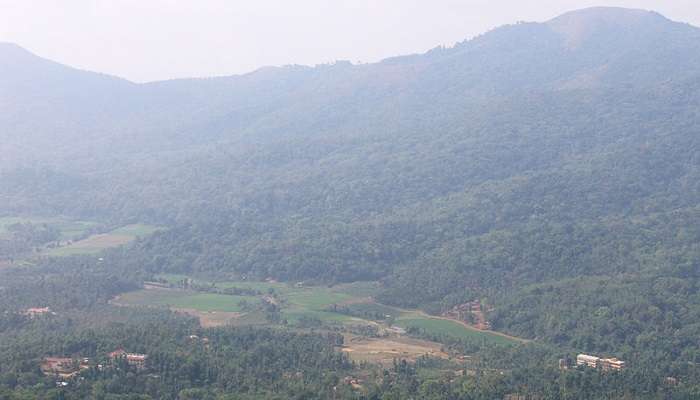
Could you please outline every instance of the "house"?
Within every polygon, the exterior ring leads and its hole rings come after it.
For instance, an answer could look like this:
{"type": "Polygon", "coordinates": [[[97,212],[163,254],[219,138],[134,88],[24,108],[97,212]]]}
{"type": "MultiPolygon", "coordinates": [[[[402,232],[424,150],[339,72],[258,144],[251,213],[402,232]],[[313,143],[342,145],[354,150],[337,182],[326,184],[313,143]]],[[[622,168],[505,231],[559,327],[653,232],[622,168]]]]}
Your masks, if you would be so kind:
{"type": "Polygon", "coordinates": [[[664,383],[669,386],[677,386],[679,382],[677,378],[668,376],[664,379],[664,383]]]}
{"type": "Polygon", "coordinates": [[[604,371],[615,370],[617,371],[622,370],[625,368],[625,362],[616,358],[604,358],[606,359],[601,359],[600,362],[601,367],[604,371]]]}
{"type": "Polygon", "coordinates": [[[558,363],[560,371],[561,370],[565,370],[569,368],[568,361],[567,359],[559,359],[559,363],[558,363]]]}
{"type": "Polygon", "coordinates": [[[387,328],[386,329],[387,333],[394,334],[399,336],[404,335],[407,333],[406,329],[403,328],[398,326],[391,326],[387,328]]]}
{"type": "Polygon", "coordinates": [[[124,359],[128,365],[141,369],[145,368],[146,361],[148,357],[146,354],[128,353],[124,349],[119,349],[109,353],[109,358],[113,360],[124,359]]]}
{"type": "Polygon", "coordinates": [[[599,368],[604,371],[616,371],[623,370],[626,366],[625,362],[616,358],[602,358],[594,356],[583,354],[578,354],[576,364],[578,366],[584,366],[592,368],[599,368]]]}
{"type": "Polygon", "coordinates": [[[108,356],[109,358],[113,360],[118,359],[126,355],[126,351],[122,349],[118,349],[114,351],[109,353],[108,356]]]}
{"type": "Polygon", "coordinates": [[[144,354],[137,354],[129,353],[126,355],[127,363],[130,365],[140,369],[145,367],[146,360],[148,356],[144,354]]]}
{"type": "Polygon", "coordinates": [[[599,357],[583,354],[578,354],[576,360],[576,365],[579,366],[585,366],[593,368],[597,368],[600,359],[599,357]]]}
{"type": "Polygon", "coordinates": [[[33,318],[39,316],[48,314],[55,315],[55,313],[51,311],[52,310],[48,307],[44,307],[40,308],[29,308],[23,312],[22,313],[22,314],[33,318]]]}

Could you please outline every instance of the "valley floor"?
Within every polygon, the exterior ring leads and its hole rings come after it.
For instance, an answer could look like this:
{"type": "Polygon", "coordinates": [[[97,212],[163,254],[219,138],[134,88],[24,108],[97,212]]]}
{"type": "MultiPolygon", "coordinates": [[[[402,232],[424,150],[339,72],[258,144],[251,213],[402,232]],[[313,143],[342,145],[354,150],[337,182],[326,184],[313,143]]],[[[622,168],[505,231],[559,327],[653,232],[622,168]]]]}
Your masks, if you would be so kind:
{"type": "Polygon", "coordinates": [[[295,285],[276,282],[226,281],[208,281],[182,275],[161,275],[158,282],[149,282],[142,289],[117,296],[111,303],[118,306],[167,308],[197,317],[202,327],[261,325],[271,326],[281,324],[297,328],[310,328],[340,332],[346,337],[346,344],[342,349],[352,360],[375,362],[386,364],[397,358],[414,360],[422,356],[428,356],[447,359],[451,358],[437,341],[424,339],[430,337],[450,337],[456,339],[475,339],[496,345],[502,345],[528,342],[523,339],[492,331],[480,330],[462,321],[440,316],[433,316],[419,310],[408,310],[377,303],[370,294],[376,287],[376,283],[359,283],[329,287],[295,285]]]}

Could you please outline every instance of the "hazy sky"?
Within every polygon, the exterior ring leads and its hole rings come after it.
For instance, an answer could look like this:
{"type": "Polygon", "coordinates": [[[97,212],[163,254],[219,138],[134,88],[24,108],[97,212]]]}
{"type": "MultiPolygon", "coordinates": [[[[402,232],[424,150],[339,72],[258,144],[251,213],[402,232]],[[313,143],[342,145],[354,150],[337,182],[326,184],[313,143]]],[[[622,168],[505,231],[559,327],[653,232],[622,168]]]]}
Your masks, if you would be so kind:
{"type": "Polygon", "coordinates": [[[672,19],[700,25],[700,0],[534,0],[189,0],[0,0],[0,41],[14,42],[44,57],[77,67],[121,76],[136,81],[158,80],[179,77],[227,75],[247,72],[266,65],[303,64],[311,65],[345,59],[355,62],[372,62],[394,55],[422,52],[439,45],[450,45],[500,25],[518,21],[543,21],[569,10],[591,6],[606,5],[657,10],[672,19]]]}

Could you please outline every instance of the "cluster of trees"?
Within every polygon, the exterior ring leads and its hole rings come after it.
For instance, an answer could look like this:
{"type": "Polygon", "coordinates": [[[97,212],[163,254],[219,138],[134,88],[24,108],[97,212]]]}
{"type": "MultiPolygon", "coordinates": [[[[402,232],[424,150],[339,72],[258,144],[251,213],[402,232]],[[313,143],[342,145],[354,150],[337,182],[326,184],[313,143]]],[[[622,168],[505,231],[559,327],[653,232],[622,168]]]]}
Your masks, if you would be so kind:
{"type": "Polygon", "coordinates": [[[38,247],[57,240],[60,238],[60,230],[53,226],[45,224],[36,224],[27,222],[25,223],[14,223],[3,227],[5,232],[0,232],[0,259],[11,259],[16,256],[28,253],[33,251],[38,247]]]}
{"type": "MultiPolygon", "coordinates": [[[[212,398],[216,395],[233,394],[245,395],[251,398],[266,398],[289,395],[292,399],[310,392],[314,398],[327,398],[333,381],[337,382],[352,366],[343,354],[334,350],[343,337],[335,335],[313,335],[263,329],[225,328],[200,331],[194,321],[162,314],[138,315],[129,314],[126,322],[103,321],[77,322],[46,317],[20,329],[3,333],[0,348],[0,393],[8,398],[129,399],[139,395],[145,398],[161,399],[212,398]],[[56,378],[44,375],[38,370],[42,356],[91,357],[91,368],[79,374],[81,378],[69,379],[66,387],[56,388],[56,378]],[[112,363],[106,354],[118,348],[148,354],[145,370],[138,370],[123,363],[112,363]],[[193,333],[208,338],[207,342],[189,338],[193,333]]],[[[90,317],[92,312],[82,316],[90,317]]]]}
{"type": "Polygon", "coordinates": [[[35,266],[0,269],[0,311],[19,312],[28,308],[49,306],[55,310],[66,310],[87,309],[107,304],[109,300],[121,293],[140,288],[146,274],[128,268],[122,269],[119,263],[99,262],[97,257],[76,257],[45,260],[35,266]]]}

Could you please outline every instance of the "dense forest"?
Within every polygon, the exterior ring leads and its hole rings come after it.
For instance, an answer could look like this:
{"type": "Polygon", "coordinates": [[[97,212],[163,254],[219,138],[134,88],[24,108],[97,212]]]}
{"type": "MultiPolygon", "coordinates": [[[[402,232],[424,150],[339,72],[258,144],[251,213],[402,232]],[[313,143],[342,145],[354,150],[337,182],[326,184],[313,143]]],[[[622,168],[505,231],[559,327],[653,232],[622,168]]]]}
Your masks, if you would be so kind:
{"type": "MultiPolygon", "coordinates": [[[[544,399],[632,398],[637,399],[679,399],[700,397],[700,142],[700,30],[648,11],[596,8],[569,13],[545,23],[523,23],[502,27],[451,47],[374,63],[266,68],[241,76],[138,84],[53,63],[8,43],[0,47],[0,217],[63,216],[100,222],[103,227],[145,222],[167,228],[110,253],[103,263],[89,257],[49,258],[30,268],[0,268],[0,399],[49,398],[314,398],[418,398],[493,399],[516,393],[544,399]],[[338,337],[281,329],[225,328],[205,332],[219,347],[216,353],[190,344],[175,352],[189,334],[203,335],[191,320],[164,312],[115,310],[107,301],[161,273],[201,274],[322,284],[362,281],[381,281],[380,302],[435,314],[479,298],[494,329],[536,341],[537,345],[503,349],[436,338],[447,346],[463,346],[484,362],[477,376],[424,378],[433,359],[377,371],[362,395],[336,383],[358,368],[334,350],[338,337]],[[58,389],[27,362],[54,353],[94,357],[135,337],[147,337],[148,348],[134,346],[161,362],[142,375],[116,369],[92,375],[85,385],[58,389]],[[620,374],[556,369],[557,358],[576,352],[616,354],[638,366],[620,374]],[[48,305],[71,320],[35,320],[19,313],[23,309],[48,305]],[[282,376],[300,370],[305,378],[288,382],[282,376]],[[65,339],[48,347],[51,331],[65,339]],[[667,376],[683,384],[668,384],[667,376]]],[[[23,255],[60,237],[49,225],[17,223],[0,232],[0,261],[23,255]]]]}

